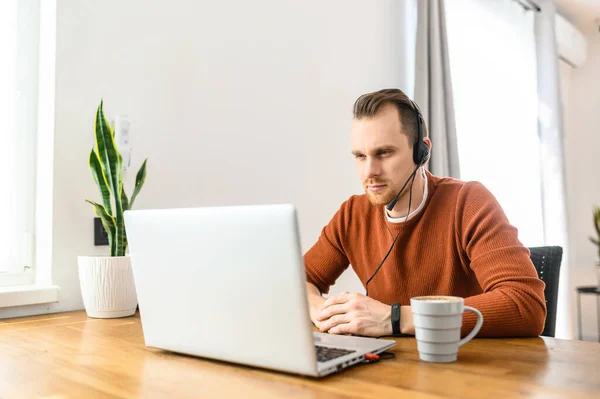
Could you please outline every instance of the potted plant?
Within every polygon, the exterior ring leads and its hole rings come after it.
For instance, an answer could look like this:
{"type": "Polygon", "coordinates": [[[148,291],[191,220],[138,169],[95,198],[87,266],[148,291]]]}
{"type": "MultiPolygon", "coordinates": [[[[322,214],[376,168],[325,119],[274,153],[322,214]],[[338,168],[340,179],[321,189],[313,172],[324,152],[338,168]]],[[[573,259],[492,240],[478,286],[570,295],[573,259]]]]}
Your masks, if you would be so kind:
{"type": "Polygon", "coordinates": [[[78,256],[78,270],[83,301],[88,316],[96,318],[110,318],[131,316],[135,313],[137,306],[137,298],[129,256],[127,254],[127,239],[123,215],[125,210],[131,209],[144,183],[146,175],[146,158],[137,173],[133,193],[129,200],[123,187],[123,177],[124,171],[122,157],[115,143],[114,133],[105,117],[103,108],[102,100],[96,112],[94,125],[95,145],[89,156],[89,167],[101,195],[102,203],[85,199],[94,206],[96,215],[100,217],[103,227],[107,233],[111,256],[78,256]]]}
{"type": "Polygon", "coordinates": [[[589,236],[590,241],[596,245],[598,249],[598,261],[596,262],[596,266],[598,281],[598,285],[600,288],[600,207],[595,206],[593,212],[594,225],[596,233],[596,238],[589,236]]]}

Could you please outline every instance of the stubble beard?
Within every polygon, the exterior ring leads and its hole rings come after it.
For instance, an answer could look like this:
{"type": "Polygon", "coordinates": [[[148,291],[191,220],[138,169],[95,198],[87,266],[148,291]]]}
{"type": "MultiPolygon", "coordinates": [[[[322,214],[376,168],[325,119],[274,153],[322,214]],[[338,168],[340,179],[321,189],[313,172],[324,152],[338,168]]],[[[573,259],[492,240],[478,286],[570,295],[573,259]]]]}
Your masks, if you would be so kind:
{"type": "MultiPolygon", "coordinates": [[[[397,194],[394,190],[389,184],[389,182],[385,182],[386,186],[382,191],[376,192],[372,192],[368,189],[367,184],[364,185],[364,189],[370,202],[376,206],[385,205],[392,201],[396,194],[397,194]]],[[[373,184],[371,181],[369,184],[373,184]]],[[[382,182],[378,184],[383,184],[382,182]]]]}

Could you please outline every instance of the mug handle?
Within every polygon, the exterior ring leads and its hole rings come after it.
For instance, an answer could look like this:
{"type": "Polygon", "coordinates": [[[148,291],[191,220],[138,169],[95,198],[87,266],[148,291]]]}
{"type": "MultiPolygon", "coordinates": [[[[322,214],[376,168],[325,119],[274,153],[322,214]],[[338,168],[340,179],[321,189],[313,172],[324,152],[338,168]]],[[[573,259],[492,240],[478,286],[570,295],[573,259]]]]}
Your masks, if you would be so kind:
{"type": "Polygon", "coordinates": [[[469,311],[475,313],[477,317],[477,321],[475,326],[473,330],[465,337],[458,342],[459,347],[463,345],[469,341],[473,338],[474,338],[481,328],[483,324],[483,317],[480,311],[472,307],[468,306],[464,306],[464,311],[469,311]]]}

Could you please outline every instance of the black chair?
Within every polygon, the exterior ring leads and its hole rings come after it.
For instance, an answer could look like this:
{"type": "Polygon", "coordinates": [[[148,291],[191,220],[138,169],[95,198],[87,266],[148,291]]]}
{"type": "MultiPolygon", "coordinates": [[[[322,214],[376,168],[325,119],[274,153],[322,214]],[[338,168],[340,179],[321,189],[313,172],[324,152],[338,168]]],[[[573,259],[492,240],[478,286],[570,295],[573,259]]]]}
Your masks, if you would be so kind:
{"type": "Polygon", "coordinates": [[[557,306],[559,280],[561,263],[563,251],[562,247],[558,246],[546,246],[542,247],[530,247],[530,257],[537,271],[539,277],[546,285],[544,292],[546,301],[547,313],[544,329],[541,335],[551,337],[555,337],[555,330],[557,306]]]}

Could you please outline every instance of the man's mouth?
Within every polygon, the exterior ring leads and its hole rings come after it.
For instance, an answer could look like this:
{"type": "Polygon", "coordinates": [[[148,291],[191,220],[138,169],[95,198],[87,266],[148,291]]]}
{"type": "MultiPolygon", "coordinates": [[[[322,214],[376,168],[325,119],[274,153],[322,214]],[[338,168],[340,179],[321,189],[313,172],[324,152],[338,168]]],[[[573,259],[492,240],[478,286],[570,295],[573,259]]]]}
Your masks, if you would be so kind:
{"type": "Polygon", "coordinates": [[[387,186],[384,184],[378,184],[376,185],[369,185],[367,186],[368,190],[372,192],[376,192],[384,189],[387,186]]]}

